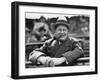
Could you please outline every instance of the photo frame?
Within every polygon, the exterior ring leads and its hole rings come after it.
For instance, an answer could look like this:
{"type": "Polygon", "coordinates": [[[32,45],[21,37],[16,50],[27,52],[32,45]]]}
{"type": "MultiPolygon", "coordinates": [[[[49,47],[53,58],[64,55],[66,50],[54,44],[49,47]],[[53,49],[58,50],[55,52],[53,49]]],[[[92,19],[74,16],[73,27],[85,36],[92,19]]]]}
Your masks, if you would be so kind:
{"type": "MultiPolygon", "coordinates": [[[[12,45],[11,62],[11,77],[14,79],[36,78],[50,77],[69,76],[76,75],[80,75],[97,74],[97,44],[97,7],[95,6],[68,5],[57,4],[41,3],[22,2],[12,2],[11,7],[12,12],[11,15],[12,15],[11,20],[12,26],[11,31],[12,31],[11,35],[12,35],[11,41],[12,45]],[[44,44],[44,40],[36,39],[32,42],[28,40],[26,40],[27,38],[30,34],[33,35],[35,31],[36,34],[35,26],[37,28],[38,26],[36,25],[37,21],[39,26],[40,25],[40,21],[44,22],[44,21],[46,22],[44,26],[48,27],[50,26],[51,28],[52,24],[52,23],[56,23],[57,19],[58,21],[59,19],[66,20],[70,25],[72,27],[70,33],[71,36],[79,39],[80,44],[84,52],[85,56],[85,57],[80,58],[72,65],[63,66],[55,67],[46,67],[39,65],[38,65],[39,67],[36,66],[29,61],[29,55],[35,48],[40,47],[44,44]],[[47,22],[48,20],[49,24],[48,26],[47,22]]],[[[53,36],[50,33],[51,37],[53,36]]]]}

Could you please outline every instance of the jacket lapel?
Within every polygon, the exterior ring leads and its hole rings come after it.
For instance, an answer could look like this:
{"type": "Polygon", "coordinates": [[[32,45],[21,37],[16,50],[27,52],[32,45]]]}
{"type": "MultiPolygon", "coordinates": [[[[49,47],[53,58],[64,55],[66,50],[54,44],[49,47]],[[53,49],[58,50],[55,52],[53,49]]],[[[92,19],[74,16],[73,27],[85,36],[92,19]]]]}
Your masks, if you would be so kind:
{"type": "Polygon", "coordinates": [[[72,43],[70,39],[68,38],[67,37],[66,41],[65,41],[60,45],[59,46],[59,47],[56,51],[55,57],[59,57],[64,53],[70,50],[71,48],[72,43]]]}
{"type": "Polygon", "coordinates": [[[48,49],[49,56],[50,55],[52,57],[54,57],[59,47],[59,42],[57,40],[53,40],[51,44],[50,43],[50,47],[49,45],[47,49],[48,49]]]}

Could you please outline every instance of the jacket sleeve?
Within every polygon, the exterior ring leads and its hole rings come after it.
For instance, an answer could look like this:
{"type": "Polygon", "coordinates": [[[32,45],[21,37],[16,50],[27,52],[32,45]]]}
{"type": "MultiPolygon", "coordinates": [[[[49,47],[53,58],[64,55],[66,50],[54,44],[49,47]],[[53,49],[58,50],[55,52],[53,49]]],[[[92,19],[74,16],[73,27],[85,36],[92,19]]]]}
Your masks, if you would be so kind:
{"type": "Polygon", "coordinates": [[[36,49],[32,51],[29,55],[29,60],[34,64],[38,63],[37,62],[37,59],[41,56],[46,56],[47,54],[47,50],[48,44],[47,43],[49,42],[45,42],[42,47],[36,49]]]}
{"type": "Polygon", "coordinates": [[[72,46],[72,50],[67,52],[61,55],[64,57],[65,57],[68,63],[69,64],[73,62],[75,60],[83,56],[84,56],[83,53],[83,51],[81,47],[78,42],[74,42],[72,46]]]}
{"type": "Polygon", "coordinates": [[[46,54],[47,50],[48,44],[46,41],[43,45],[42,47],[41,45],[41,47],[34,50],[34,51],[38,51],[42,52],[46,54]]]}
{"type": "Polygon", "coordinates": [[[29,56],[29,60],[34,64],[38,63],[37,62],[37,59],[41,56],[45,56],[45,54],[41,52],[37,51],[36,52],[35,50],[31,52],[29,56]]]}

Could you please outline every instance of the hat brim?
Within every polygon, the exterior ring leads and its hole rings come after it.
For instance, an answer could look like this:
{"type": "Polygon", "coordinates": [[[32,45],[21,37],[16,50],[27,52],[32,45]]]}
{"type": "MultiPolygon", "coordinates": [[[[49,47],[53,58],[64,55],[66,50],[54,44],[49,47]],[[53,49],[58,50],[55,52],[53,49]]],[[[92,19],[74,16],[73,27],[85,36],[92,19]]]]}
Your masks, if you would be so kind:
{"type": "Polygon", "coordinates": [[[70,30],[69,25],[70,24],[59,22],[55,23],[52,23],[51,26],[51,30],[54,32],[58,26],[63,25],[69,30],[70,30]]]}

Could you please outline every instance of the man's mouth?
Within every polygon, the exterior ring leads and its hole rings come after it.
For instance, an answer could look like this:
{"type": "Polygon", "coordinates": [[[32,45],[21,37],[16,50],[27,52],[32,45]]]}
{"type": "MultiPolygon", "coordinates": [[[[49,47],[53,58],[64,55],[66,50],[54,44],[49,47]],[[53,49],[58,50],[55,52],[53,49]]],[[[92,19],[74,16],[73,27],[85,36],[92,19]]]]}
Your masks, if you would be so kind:
{"type": "Polygon", "coordinates": [[[66,36],[65,34],[61,34],[60,33],[59,38],[62,38],[66,36]]]}

